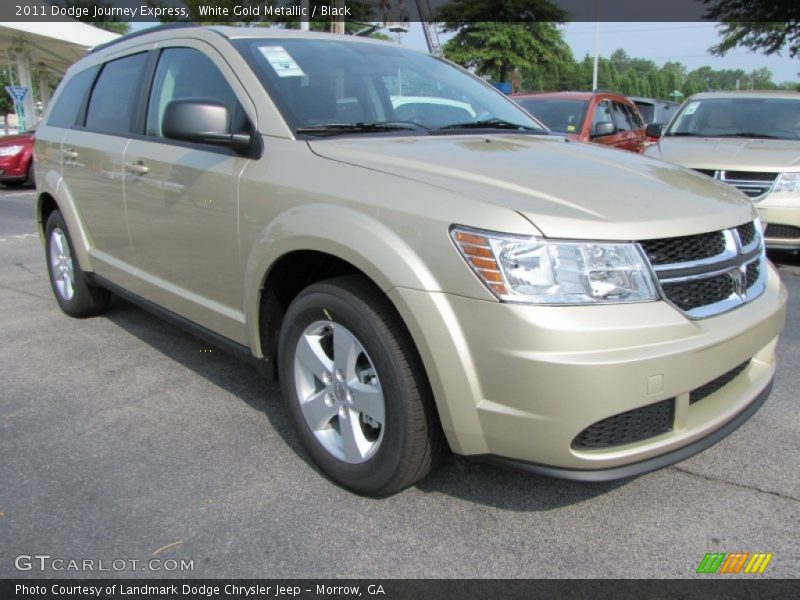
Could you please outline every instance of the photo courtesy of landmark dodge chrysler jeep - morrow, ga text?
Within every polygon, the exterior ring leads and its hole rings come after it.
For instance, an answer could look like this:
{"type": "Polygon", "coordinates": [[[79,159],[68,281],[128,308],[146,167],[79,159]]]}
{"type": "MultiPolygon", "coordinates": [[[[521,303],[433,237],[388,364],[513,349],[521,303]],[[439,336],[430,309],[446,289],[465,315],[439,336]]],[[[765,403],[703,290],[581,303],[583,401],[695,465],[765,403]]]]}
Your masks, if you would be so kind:
{"type": "Polygon", "coordinates": [[[766,259],[756,210],[738,190],[675,165],[557,137],[491,86],[447,61],[381,41],[298,32],[224,27],[183,27],[136,33],[94,51],[69,69],[36,136],[38,217],[55,299],[66,314],[82,318],[102,312],[112,292],[140,304],[279,378],[284,400],[302,443],[322,472],[349,489],[369,495],[389,495],[424,478],[445,446],[460,455],[572,480],[595,481],[630,477],[679,461],[719,441],[749,418],[767,398],[774,374],[776,341],[785,321],[786,290],[766,259]],[[400,95],[444,100],[418,103],[397,117],[400,95]]]}

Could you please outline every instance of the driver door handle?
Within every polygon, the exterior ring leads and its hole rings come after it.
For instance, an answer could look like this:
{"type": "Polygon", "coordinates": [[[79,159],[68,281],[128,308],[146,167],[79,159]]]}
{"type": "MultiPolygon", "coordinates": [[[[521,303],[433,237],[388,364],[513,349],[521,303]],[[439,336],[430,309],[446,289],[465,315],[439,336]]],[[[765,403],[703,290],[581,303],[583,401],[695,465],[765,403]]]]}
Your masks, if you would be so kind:
{"type": "Polygon", "coordinates": [[[130,162],[125,164],[125,169],[130,172],[136,174],[140,175],[144,175],[149,172],[149,168],[141,161],[137,161],[135,162],[130,162]]]}

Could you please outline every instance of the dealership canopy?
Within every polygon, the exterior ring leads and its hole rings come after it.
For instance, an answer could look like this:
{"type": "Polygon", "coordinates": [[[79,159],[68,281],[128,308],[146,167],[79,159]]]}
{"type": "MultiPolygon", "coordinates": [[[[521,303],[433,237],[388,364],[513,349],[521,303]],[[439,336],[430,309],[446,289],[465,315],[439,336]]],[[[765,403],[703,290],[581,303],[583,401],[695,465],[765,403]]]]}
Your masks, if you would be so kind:
{"type": "Polygon", "coordinates": [[[4,22],[0,23],[0,62],[4,65],[16,66],[17,74],[13,83],[29,90],[23,101],[23,105],[28,127],[34,122],[34,100],[30,91],[33,76],[39,77],[40,100],[45,107],[49,99],[47,83],[52,74],[63,74],[70,65],[84,56],[89,48],[111,41],[119,35],[81,22],[71,22],[4,22]]]}

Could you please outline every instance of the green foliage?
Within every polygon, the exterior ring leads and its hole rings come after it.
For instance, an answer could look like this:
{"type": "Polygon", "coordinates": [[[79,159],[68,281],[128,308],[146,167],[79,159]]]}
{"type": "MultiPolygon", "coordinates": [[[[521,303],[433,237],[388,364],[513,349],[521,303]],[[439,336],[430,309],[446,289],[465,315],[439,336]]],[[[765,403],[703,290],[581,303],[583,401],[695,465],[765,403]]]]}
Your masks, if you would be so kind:
{"type": "Polygon", "coordinates": [[[11,81],[9,79],[9,72],[5,67],[0,70],[0,88],[0,115],[4,116],[8,113],[14,112],[14,104],[11,98],[5,90],[5,86],[11,85],[11,81]]]}
{"type": "Polygon", "coordinates": [[[732,49],[741,46],[753,51],[760,51],[767,55],[778,53],[786,49],[791,57],[800,57],[800,3],[794,0],[703,0],[708,7],[703,19],[721,22],[720,31],[723,40],[710,51],[722,56],[732,49]]]}
{"type": "Polygon", "coordinates": [[[475,22],[460,27],[454,22],[447,22],[444,30],[457,30],[457,34],[444,45],[444,53],[447,58],[465,67],[474,69],[478,75],[488,76],[497,81],[508,81],[513,69],[517,68],[522,72],[529,72],[539,68],[551,78],[562,72],[559,66],[572,62],[572,55],[555,23],[545,22],[509,23],[487,22],[475,22]]]}

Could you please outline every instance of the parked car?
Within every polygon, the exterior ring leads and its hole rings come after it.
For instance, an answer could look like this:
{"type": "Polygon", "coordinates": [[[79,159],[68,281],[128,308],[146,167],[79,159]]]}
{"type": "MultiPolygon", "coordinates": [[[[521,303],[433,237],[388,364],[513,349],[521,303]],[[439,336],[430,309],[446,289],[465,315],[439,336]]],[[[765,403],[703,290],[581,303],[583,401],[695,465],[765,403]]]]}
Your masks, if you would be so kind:
{"type": "Polygon", "coordinates": [[[664,125],[668,124],[680,106],[678,103],[654,98],[640,97],[628,97],[636,105],[646,124],[657,123],[664,125]]]}
{"type": "Polygon", "coordinates": [[[645,131],[645,122],[634,104],[625,96],[608,92],[549,92],[545,93],[514,93],[510,97],[553,131],[564,135],[570,140],[596,143],[639,153],[643,151],[648,141],[645,131]]]}
{"type": "Polygon", "coordinates": [[[22,133],[0,137],[0,183],[7,185],[33,184],[33,164],[34,128],[22,133]]]}
{"type": "Polygon", "coordinates": [[[646,154],[688,167],[739,189],[755,203],[764,226],[767,247],[800,251],[800,95],[796,92],[706,92],[691,97],[684,104],[657,144],[649,149],[646,154]]]}
{"type": "Polygon", "coordinates": [[[113,291],[278,377],[288,413],[307,452],[325,475],[362,494],[388,495],[425,478],[445,440],[454,453],[575,481],[600,481],[637,475],[681,460],[717,442],[747,420],[767,398],[775,369],[774,348],[785,319],[786,289],[765,257],[755,211],[749,201],[725,186],[679,167],[554,136],[501,93],[466,71],[428,55],[376,40],[261,28],[183,27],[178,38],[170,27],[130,35],[89,54],[69,69],[36,136],[38,216],[54,297],[65,314],[83,318],[103,312],[113,291]],[[398,120],[385,82],[398,76],[469,105],[475,119],[456,123],[419,103],[420,121],[398,120]],[[357,106],[358,120],[342,122],[341,99],[357,106]]]}

